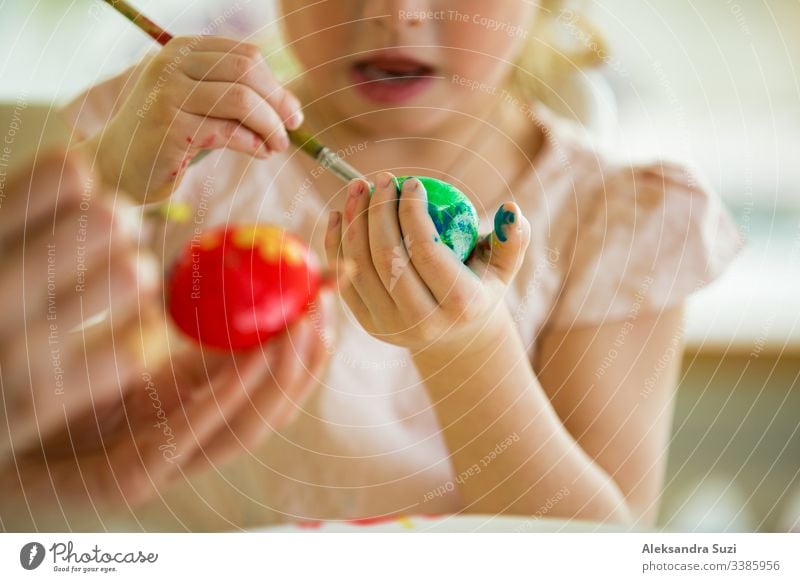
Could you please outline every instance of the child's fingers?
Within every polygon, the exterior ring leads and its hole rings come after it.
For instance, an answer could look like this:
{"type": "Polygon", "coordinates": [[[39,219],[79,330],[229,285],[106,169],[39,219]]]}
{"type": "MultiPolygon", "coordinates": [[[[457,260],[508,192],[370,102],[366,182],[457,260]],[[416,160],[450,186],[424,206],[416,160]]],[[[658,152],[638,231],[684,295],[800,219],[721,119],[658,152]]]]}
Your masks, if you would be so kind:
{"type": "Polygon", "coordinates": [[[265,61],[260,48],[254,44],[221,37],[185,37],[177,41],[193,52],[192,58],[186,60],[185,72],[193,78],[200,80],[241,83],[252,88],[277,111],[280,117],[288,128],[295,129],[302,124],[303,116],[299,100],[279,83],[265,61]],[[213,72],[208,68],[203,73],[203,64],[212,68],[213,72]],[[205,57],[205,53],[215,54],[210,58],[205,57]]]}
{"type": "Polygon", "coordinates": [[[338,288],[339,293],[358,320],[364,325],[372,320],[370,312],[357,292],[352,285],[352,280],[356,267],[352,260],[345,260],[341,252],[342,227],[342,219],[341,212],[331,211],[325,238],[325,246],[326,256],[329,268],[338,268],[343,265],[347,271],[343,272],[338,270],[337,280],[346,277],[350,282],[346,285],[338,288]]]}
{"type": "Polygon", "coordinates": [[[270,156],[270,151],[260,135],[255,133],[237,121],[211,118],[192,115],[192,122],[196,124],[193,134],[186,137],[191,139],[193,145],[202,150],[208,150],[224,148],[262,158],[270,156]]]}
{"type": "Polygon", "coordinates": [[[477,291],[476,280],[470,275],[465,277],[465,269],[453,252],[439,240],[438,233],[428,211],[427,194],[423,184],[415,178],[410,178],[404,182],[399,204],[398,212],[402,233],[413,241],[410,251],[410,258],[414,266],[441,307],[454,303],[460,305],[467,305],[477,291]]]}
{"type": "Polygon", "coordinates": [[[188,60],[184,68],[184,73],[196,81],[207,81],[245,84],[256,92],[275,109],[285,125],[294,130],[302,124],[303,116],[299,100],[279,83],[261,56],[255,59],[235,53],[215,53],[205,52],[194,55],[192,59],[188,60]]]}
{"type": "Polygon", "coordinates": [[[336,291],[341,293],[346,287],[350,285],[350,278],[354,268],[352,262],[340,259],[335,260],[333,264],[323,269],[320,275],[320,286],[322,290],[327,290],[336,291]]]}
{"type": "Polygon", "coordinates": [[[188,54],[187,51],[194,53],[203,52],[209,52],[230,53],[244,56],[252,60],[263,58],[261,48],[255,44],[225,37],[217,36],[207,36],[189,36],[175,37],[164,47],[172,49],[181,54],[188,54]]]}
{"type": "Polygon", "coordinates": [[[275,110],[255,91],[243,84],[218,82],[192,82],[196,84],[186,97],[185,102],[180,105],[183,111],[197,115],[229,120],[236,120],[261,137],[272,151],[286,151],[289,145],[288,135],[282,121],[275,110]]]}
{"type": "MultiPolygon", "coordinates": [[[[351,181],[348,186],[342,226],[341,248],[344,258],[353,261],[355,270],[351,280],[352,286],[373,315],[392,313],[396,307],[394,301],[388,293],[376,271],[369,245],[368,213],[369,199],[369,186],[365,179],[351,181]]],[[[383,176],[393,179],[388,173],[383,176]]]]}
{"type": "Polygon", "coordinates": [[[416,242],[412,236],[403,237],[398,219],[398,199],[397,180],[389,173],[377,176],[375,188],[370,199],[368,214],[369,244],[373,263],[384,286],[400,309],[411,321],[418,322],[430,314],[436,307],[436,301],[427,286],[411,263],[410,255],[416,242]]]}
{"type": "Polygon", "coordinates": [[[474,254],[470,259],[469,266],[482,278],[487,270],[491,270],[504,283],[508,283],[516,274],[521,264],[530,241],[530,224],[521,212],[517,204],[513,202],[507,202],[500,205],[495,215],[494,222],[494,230],[488,236],[481,240],[474,254]]]}

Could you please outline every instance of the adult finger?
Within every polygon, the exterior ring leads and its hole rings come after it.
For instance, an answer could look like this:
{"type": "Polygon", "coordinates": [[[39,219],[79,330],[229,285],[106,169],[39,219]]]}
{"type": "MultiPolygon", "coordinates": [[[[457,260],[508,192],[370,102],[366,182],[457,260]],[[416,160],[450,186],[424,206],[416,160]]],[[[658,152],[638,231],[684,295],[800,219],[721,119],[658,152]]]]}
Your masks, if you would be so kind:
{"type": "Polygon", "coordinates": [[[137,434],[134,441],[119,447],[112,454],[112,463],[122,497],[131,504],[138,504],[148,500],[172,483],[176,476],[182,473],[184,465],[192,458],[199,447],[222,426],[226,425],[234,412],[249,396],[255,386],[253,378],[258,376],[265,365],[261,353],[253,352],[239,365],[224,368],[206,384],[198,387],[198,396],[179,409],[168,411],[162,432],[149,430],[137,434]]]}
{"type": "Polygon", "coordinates": [[[31,226],[47,218],[53,220],[55,209],[80,203],[81,197],[91,191],[94,184],[90,170],[85,160],[79,154],[61,149],[57,149],[45,153],[20,170],[11,174],[5,186],[4,196],[0,208],[0,249],[11,241],[20,240],[31,226]]]}
{"type": "Polygon", "coordinates": [[[324,341],[307,317],[296,323],[287,332],[276,338],[270,344],[270,366],[257,382],[258,386],[249,400],[242,405],[230,422],[211,438],[196,454],[187,467],[187,471],[196,471],[211,465],[219,466],[242,452],[252,454],[254,448],[270,434],[286,425],[291,415],[304,403],[319,381],[318,376],[326,359],[327,353],[324,341]]]}
{"type": "Polygon", "coordinates": [[[143,369],[142,355],[137,343],[138,336],[141,332],[141,320],[138,314],[132,313],[127,320],[120,319],[115,323],[116,331],[112,331],[110,323],[105,322],[97,328],[105,328],[102,334],[96,329],[92,330],[99,336],[94,341],[78,342],[67,345],[46,337],[38,346],[30,343],[18,353],[16,361],[3,357],[4,362],[13,361],[15,366],[3,366],[4,396],[8,411],[8,431],[0,431],[4,435],[10,435],[5,443],[0,442],[4,454],[10,450],[25,450],[33,443],[50,437],[96,407],[122,399],[125,392],[143,369]],[[10,389],[6,376],[11,371],[15,375],[9,379],[15,383],[10,389]]]}
{"type": "MultiPolygon", "coordinates": [[[[0,278],[0,303],[13,308],[8,310],[6,316],[0,319],[0,339],[18,335],[26,321],[46,320],[61,325],[65,331],[80,322],[70,319],[72,312],[67,306],[73,296],[90,288],[89,280],[97,280],[97,272],[110,266],[110,258],[121,259],[124,250],[132,246],[138,235],[138,227],[127,203],[97,200],[85,208],[65,208],[55,224],[47,224],[31,230],[25,241],[19,241],[9,253],[0,278]]],[[[122,272],[118,286],[131,283],[136,273],[122,272]]],[[[150,268],[144,275],[157,276],[156,268],[150,268]]]]}

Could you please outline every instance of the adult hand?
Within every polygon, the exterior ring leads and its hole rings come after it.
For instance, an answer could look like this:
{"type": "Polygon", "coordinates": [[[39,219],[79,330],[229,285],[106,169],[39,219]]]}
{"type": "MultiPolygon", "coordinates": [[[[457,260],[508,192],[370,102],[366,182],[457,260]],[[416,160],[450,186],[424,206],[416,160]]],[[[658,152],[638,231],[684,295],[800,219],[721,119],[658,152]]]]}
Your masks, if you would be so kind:
{"type": "Polygon", "coordinates": [[[29,520],[28,507],[48,512],[65,502],[68,506],[141,503],[164,491],[174,480],[212,464],[219,464],[252,447],[291,421],[320,379],[328,357],[327,338],[306,316],[266,345],[251,352],[236,354],[209,353],[170,337],[159,295],[159,267],[137,242],[138,227],[129,220],[135,210],[93,178],[78,155],[59,152],[41,157],[36,164],[10,177],[0,211],[0,244],[5,258],[0,269],[0,298],[7,314],[0,321],[0,515],[7,526],[29,520]],[[100,316],[93,325],[83,325],[95,316],[100,316]]]}

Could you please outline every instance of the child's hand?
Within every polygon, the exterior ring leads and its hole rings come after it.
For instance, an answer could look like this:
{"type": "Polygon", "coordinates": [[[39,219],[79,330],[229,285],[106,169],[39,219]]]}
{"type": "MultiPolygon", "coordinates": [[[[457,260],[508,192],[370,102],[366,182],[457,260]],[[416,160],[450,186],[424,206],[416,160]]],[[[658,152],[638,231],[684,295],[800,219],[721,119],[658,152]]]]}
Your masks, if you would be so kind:
{"type": "Polygon", "coordinates": [[[295,129],[301,125],[303,117],[298,99],[279,84],[263,59],[257,46],[221,37],[179,37],[169,42],[146,66],[126,102],[100,135],[88,141],[85,146],[96,159],[107,182],[149,202],[165,197],[180,179],[190,160],[202,150],[226,148],[263,158],[274,152],[287,150],[289,142],[285,127],[295,129]]]}
{"type": "Polygon", "coordinates": [[[464,346],[490,327],[496,310],[501,306],[506,285],[516,274],[530,239],[530,225],[514,203],[504,203],[497,212],[494,232],[481,239],[465,265],[441,242],[427,209],[427,196],[423,185],[416,178],[405,181],[399,201],[394,177],[386,172],[377,176],[374,194],[370,197],[368,184],[363,180],[350,182],[343,220],[338,212],[331,213],[325,244],[329,262],[342,261],[340,255],[353,266],[352,285],[342,291],[342,295],[353,313],[368,332],[383,341],[417,350],[433,346],[446,348],[464,346]]]}

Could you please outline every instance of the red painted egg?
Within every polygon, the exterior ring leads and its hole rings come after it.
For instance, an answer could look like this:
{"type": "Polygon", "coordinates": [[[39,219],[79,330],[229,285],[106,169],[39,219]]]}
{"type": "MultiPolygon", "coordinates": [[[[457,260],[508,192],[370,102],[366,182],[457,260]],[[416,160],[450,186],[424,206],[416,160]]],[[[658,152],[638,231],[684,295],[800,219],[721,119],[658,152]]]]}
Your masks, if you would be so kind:
{"type": "Polygon", "coordinates": [[[320,276],[318,263],[301,239],[284,229],[269,225],[239,225],[232,227],[209,230],[191,240],[173,265],[166,284],[168,310],[177,327],[204,346],[232,350],[246,349],[267,341],[304,313],[319,290],[320,276]]]}

